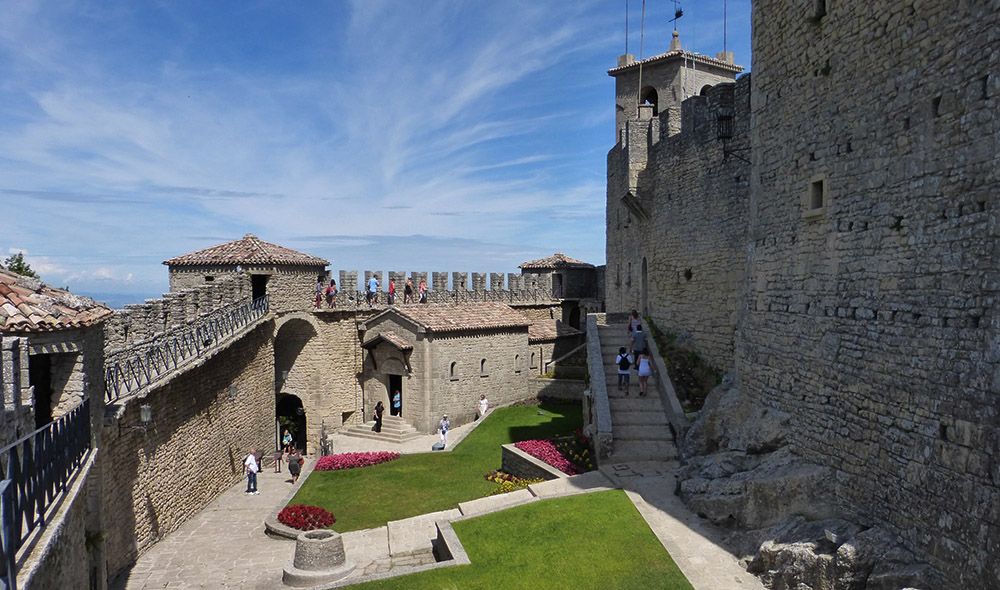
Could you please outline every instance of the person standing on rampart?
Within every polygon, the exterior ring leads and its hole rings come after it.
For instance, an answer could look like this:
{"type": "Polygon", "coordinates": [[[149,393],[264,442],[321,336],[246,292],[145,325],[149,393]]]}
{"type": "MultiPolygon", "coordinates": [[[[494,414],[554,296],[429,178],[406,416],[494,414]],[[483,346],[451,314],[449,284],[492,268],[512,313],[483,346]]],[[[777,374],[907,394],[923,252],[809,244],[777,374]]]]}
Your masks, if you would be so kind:
{"type": "Polygon", "coordinates": [[[405,283],[404,288],[404,304],[409,303],[413,303],[413,295],[414,291],[413,287],[412,280],[408,278],[405,283]]]}
{"type": "Polygon", "coordinates": [[[377,298],[377,294],[379,285],[379,281],[375,275],[372,275],[368,281],[367,289],[366,293],[367,301],[370,308],[374,304],[378,304],[377,298]]]}
{"type": "Polygon", "coordinates": [[[336,305],[336,297],[338,292],[335,280],[331,279],[329,284],[325,290],[325,295],[328,308],[334,308],[336,305]]]}
{"type": "Polygon", "coordinates": [[[392,305],[395,303],[395,296],[396,292],[395,281],[390,279],[388,286],[387,304],[392,305]]]}
{"type": "Polygon", "coordinates": [[[419,284],[419,303],[427,303],[427,286],[426,281],[422,279],[419,284]]]}
{"type": "Polygon", "coordinates": [[[321,308],[323,292],[324,288],[322,280],[318,280],[316,284],[315,292],[314,307],[317,309],[321,308]]]}

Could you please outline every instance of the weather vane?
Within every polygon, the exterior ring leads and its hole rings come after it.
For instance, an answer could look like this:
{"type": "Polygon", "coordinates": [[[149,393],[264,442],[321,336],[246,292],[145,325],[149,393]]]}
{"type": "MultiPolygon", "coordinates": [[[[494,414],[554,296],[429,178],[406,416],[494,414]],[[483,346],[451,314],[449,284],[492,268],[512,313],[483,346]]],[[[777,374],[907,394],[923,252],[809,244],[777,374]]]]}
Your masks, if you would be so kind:
{"type": "Polygon", "coordinates": [[[672,22],[674,31],[678,30],[677,29],[677,22],[683,15],[683,11],[680,6],[678,0],[673,0],[674,8],[674,17],[667,22],[672,22]]]}

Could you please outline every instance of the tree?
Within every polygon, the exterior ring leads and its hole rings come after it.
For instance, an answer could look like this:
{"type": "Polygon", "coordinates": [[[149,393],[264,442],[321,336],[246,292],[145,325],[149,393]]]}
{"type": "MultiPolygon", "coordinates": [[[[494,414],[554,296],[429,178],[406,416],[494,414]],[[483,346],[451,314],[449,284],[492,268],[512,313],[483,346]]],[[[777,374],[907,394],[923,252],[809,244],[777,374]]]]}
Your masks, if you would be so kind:
{"type": "Polygon", "coordinates": [[[4,266],[10,271],[20,275],[35,278],[39,278],[38,274],[31,268],[29,264],[25,262],[23,252],[20,252],[7,258],[4,262],[4,266]]]}

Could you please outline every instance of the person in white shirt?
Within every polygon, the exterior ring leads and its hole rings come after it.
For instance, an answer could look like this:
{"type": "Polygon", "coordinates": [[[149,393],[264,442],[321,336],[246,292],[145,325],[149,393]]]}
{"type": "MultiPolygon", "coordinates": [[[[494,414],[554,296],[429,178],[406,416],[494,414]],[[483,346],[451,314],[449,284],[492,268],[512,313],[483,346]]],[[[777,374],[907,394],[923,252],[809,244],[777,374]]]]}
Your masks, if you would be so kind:
{"type": "Polygon", "coordinates": [[[477,414],[476,418],[477,420],[483,417],[486,413],[488,409],[489,403],[487,399],[484,394],[481,394],[480,398],[477,404],[477,414]]]}
{"type": "Polygon", "coordinates": [[[444,415],[442,419],[439,424],[440,438],[441,443],[446,446],[447,444],[447,434],[450,427],[450,422],[447,415],[444,415]]]}
{"type": "Polygon", "coordinates": [[[259,468],[256,458],[256,449],[251,449],[244,461],[245,471],[248,479],[247,488],[245,494],[250,495],[258,495],[257,486],[257,475],[259,468]]]}

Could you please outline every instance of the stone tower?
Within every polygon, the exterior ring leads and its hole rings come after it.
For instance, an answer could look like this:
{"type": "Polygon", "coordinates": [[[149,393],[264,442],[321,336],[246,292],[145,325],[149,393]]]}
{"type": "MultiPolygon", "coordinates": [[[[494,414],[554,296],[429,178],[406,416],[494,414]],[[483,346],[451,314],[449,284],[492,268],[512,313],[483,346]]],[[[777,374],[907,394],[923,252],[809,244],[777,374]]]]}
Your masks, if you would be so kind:
{"type": "Polygon", "coordinates": [[[705,87],[724,82],[732,82],[743,68],[734,64],[732,53],[720,54],[715,58],[683,50],[678,32],[674,31],[669,50],[637,62],[632,54],[625,54],[619,57],[617,67],[609,70],[608,74],[616,79],[616,142],[620,140],[626,121],[656,117],[662,112],[673,109],[679,112],[681,102],[688,97],[700,94],[705,87]],[[643,113],[639,112],[639,104],[646,104],[643,113]]]}

